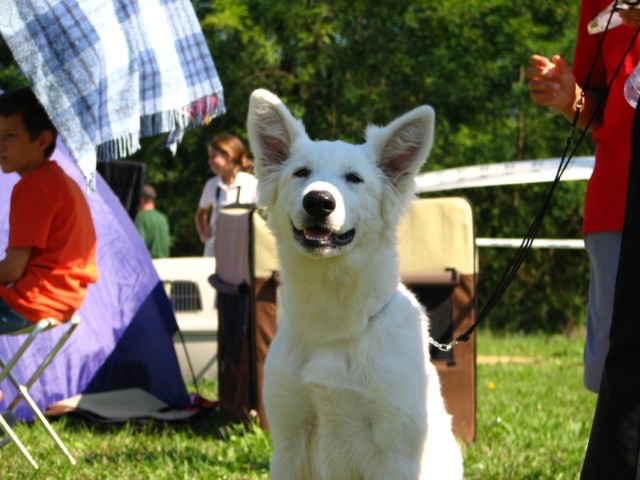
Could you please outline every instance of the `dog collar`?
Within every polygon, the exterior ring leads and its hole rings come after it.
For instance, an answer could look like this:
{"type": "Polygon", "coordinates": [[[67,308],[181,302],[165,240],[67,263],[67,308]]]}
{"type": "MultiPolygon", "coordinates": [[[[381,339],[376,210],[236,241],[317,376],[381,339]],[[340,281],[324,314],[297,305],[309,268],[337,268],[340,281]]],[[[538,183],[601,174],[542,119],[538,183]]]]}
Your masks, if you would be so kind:
{"type": "Polygon", "coordinates": [[[394,298],[397,293],[397,289],[391,296],[382,306],[376,313],[369,318],[369,322],[373,320],[383,313],[389,305],[390,305],[394,298]]]}

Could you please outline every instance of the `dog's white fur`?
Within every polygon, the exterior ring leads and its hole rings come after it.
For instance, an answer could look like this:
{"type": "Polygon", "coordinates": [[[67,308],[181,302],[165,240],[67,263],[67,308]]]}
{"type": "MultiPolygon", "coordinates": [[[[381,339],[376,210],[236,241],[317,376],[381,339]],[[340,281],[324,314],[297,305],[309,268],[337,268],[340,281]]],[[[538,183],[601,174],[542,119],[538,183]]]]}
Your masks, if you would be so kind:
{"type": "Polygon", "coordinates": [[[441,394],[437,373],[429,358],[428,318],[414,296],[400,283],[396,247],[396,224],[414,194],[414,176],[426,159],[432,143],[434,112],[429,106],[417,107],[383,128],[371,126],[366,129],[366,143],[360,145],[310,140],[302,123],[296,119],[273,93],[257,89],[251,96],[247,124],[258,183],[258,203],[267,207],[269,225],[276,237],[282,280],[282,315],[265,364],[264,399],[274,450],[271,465],[271,478],[279,480],[390,479],[458,479],[462,477],[462,459],[441,394]],[[307,205],[320,195],[319,216],[307,205]],[[327,206],[321,202],[334,198],[327,206]]]}

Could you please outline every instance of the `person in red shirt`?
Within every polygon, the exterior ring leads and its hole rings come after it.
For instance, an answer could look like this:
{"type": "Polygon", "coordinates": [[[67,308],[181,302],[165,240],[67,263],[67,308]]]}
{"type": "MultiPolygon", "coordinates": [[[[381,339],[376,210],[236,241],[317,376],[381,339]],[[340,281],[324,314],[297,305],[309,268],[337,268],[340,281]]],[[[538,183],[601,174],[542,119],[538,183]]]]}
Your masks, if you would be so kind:
{"type": "Polygon", "coordinates": [[[588,124],[596,146],[594,170],[588,183],[584,205],[582,232],[590,262],[589,307],[587,321],[587,335],[584,353],[584,383],[589,390],[598,393],[605,359],[609,346],[609,335],[626,200],[631,142],[631,126],[633,122],[634,110],[624,98],[624,83],[640,59],[640,40],[634,40],[635,29],[625,25],[595,34],[588,33],[588,24],[611,4],[611,0],[582,0],[580,17],[572,67],[558,54],[549,59],[540,55],[532,55],[527,73],[531,98],[538,104],[556,109],[573,122],[577,106],[581,106],[577,126],[584,129],[588,124]],[[598,52],[603,37],[602,50],[598,52]]]}
{"type": "Polygon", "coordinates": [[[16,172],[21,178],[12,190],[9,220],[9,236],[5,256],[0,262],[0,334],[19,330],[47,317],[62,322],[71,318],[85,298],[88,285],[97,281],[98,275],[95,257],[96,237],[90,210],[84,194],[78,185],[50,158],[55,148],[57,132],[43,107],[29,87],[5,92],[0,97],[0,167],[4,173],[16,172]]]}

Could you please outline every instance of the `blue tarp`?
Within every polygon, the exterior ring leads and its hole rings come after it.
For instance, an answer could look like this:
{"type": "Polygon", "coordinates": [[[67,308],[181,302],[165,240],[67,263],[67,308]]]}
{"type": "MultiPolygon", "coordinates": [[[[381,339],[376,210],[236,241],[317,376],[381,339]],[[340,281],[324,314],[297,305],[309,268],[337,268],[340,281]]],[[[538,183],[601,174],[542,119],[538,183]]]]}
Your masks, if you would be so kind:
{"type": "MultiPolygon", "coordinates": [[[[151,258],[126,211],[104,180],[98,175],[96,191],[87,193],[97,235],[97,258],[100,278],[97,283],[89,286],[88,294],[79,313],[81,324],[30,392],[41,409],[52,403],[82,393],[94,393],[132,387],[142,388],[176,408],[188,406],[189,399],[180,371],[172,341],[177,325],[171,305],[152,263],[151,258]]],[[[7,175],[0,172],[0,259],[4,256],[7,241],[9,204],[12,186],[20,179],[16,174],[7,175]]],[[[15,371],[25,379],[42,354],[43,347],[54,343],[68,327],[62,326],[39,336],[15,371]]],[[[86,186],[84,178],[61,141],[52,157],[84,190],[86,186]]],[[[6,360],[24,337],[0,336],[0,356],[6,360]]],[[[0,384],[6,400],[0,402],[0,412],[6,408],[5,402],[15,396],[12,384],[7,379],[0,384]]],[[[23,401],[17,411],[19,418],[29,420],[33,415],[23,401]]]]}

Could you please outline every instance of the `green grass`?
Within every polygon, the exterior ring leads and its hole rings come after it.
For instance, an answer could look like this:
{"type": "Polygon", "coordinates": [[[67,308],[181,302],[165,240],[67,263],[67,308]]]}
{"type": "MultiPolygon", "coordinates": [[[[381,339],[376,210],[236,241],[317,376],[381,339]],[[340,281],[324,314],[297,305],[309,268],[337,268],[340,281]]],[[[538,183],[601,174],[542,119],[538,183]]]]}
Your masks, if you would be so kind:
{"type": "Polygon", "coordinates": [[[582,336],[571,339],[560,336],[495,336],[482,333],[478,339],[478,355],[522,356],[530,357],[531,363],[502,363],[493,365],[480,363],[477,370],[477,440],[465,448],[465,479],[516,480],[546,479],[578,479],[590,431],[596,396],[585,389],[582,383],[582,349],[584,340],[582,336]]]}
{"type": "MultiPolygon", "coordinates": [[[[464,447],[466,479],[499,480],[578,479],[588,438],[596,397],[582,386],[582,337],[571,338],[539,335],[495,335],[480,331],[478,338],[478,353],[480,361],[487,356],[526,357],[527,363],[478,363],[476,442],[464,447]]],[[[197,416],[188,422],[165,423],[155,422],[102,425],[67,416],[55,421],[54,427],[75,456],[78,464],[71,465],[38,424],[19,424],[17,433],[40,465],[40,470],[36,472],[12,443],[0,450],[0,478],[5,479],[172,479],[268,479],[270,447],[269,435],[258,429],[247,432],[239,425],[227,423],[218,413],[208,412],[197,416]]],[[[204,397],[215,397],[215,385],[200,386],[204,397]]]]}

